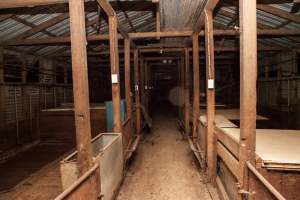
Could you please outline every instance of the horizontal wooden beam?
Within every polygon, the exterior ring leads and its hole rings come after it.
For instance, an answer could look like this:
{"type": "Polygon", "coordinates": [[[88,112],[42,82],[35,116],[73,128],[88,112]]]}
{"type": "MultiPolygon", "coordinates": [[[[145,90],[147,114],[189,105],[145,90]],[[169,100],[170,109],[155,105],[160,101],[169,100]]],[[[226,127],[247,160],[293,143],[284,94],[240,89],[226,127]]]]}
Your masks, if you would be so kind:
{"type": "MultiPolygon", "coordinates": [[[[66,36],[64,37],[53,37],[45,38],[37,39],[39,38],[33,39],[28,39],[16,40],[2,43],[1,45],[6,46],[17,46],[24,45],[22,46],[31,45],[35,45],[58,44],[64,44],[70,42],[70,36],[66,36]]],[[[128,33],[128,35],[132,40],[148,38],[165,37],[188,37],[192,36],[193,31],[173,31],[175,32],[169,31],[171,32],[148,32],[132,33],[128,33]]],[[[259,36],[300,36],[300,29],[261,29],[257,31],[259,36]]],[[[239,31],[230,29],[232,30],[214,30],[214,36],[239,36],[239,31]]],[[[99,34],[97,35],[91,35],[87,36],[87,41],[94,41],[109,40],[109,34],[99,34]]],[[[202,30],[198,35],[204,37],[204,32],[202,30]]],[[[124,37],[119,34],[117,39],[123,39],[124,37]]]]}
{"type": "MultiPolygon", "coordinates": [[[[70,12],[68,6],[58,6],[54,8],[56,9],[49,9],[49,5],[41,5],[24,9],[23,7],[19,7],[4,9],[0,9],[0,14],[3,15],[7,15],[12,14],[17,15],[32,14],[33,12],[36,14],[47,14],[62,13],[66,13],[70,12]]],[[[127,1],[122,1],[122,5],[119,5],[118,1],[114,0],[116,1],[110,1],[110,3],[115,11],[121,10],[124,11],[154,11],[155,9],[156,4],[155,4],[150,1],[141,1],[137,0],[127,1]]],[[[98,8],[98,3],[94,1],[87,1],[89,2],[85,2],[85,12],[97,12],[98,8]]]]}
{"type": "Polygon", "coordinates": [[[207,0],[205,5],[202,8],[201,13],[199,17],[194,24],[193,30],[195,33],[199,33],[204,25],[205,21],[205,13],[204,11],[206,10],[213,11],[215,7],[216,7],[219,2],[219,0],[207,0]]]}
{"type": "Polygon", "coordinates": [[[30,7],[42,5],[51,5],[56,4],[67,3],[70,1],[66,0],[1,0],[0,3],[0,9],[10,8],[25,7],[30,7]]]}

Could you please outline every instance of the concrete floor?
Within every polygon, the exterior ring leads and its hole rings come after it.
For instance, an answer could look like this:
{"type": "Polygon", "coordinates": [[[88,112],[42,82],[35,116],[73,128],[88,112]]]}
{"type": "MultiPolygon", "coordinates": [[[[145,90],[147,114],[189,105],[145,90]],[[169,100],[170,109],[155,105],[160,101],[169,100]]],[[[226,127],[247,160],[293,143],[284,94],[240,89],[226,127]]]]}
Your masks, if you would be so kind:
{"type": "Polygon", "coordinates": [[[201,182],[202,177],[198,171],[193,155],[189,148],[188,142],[182,139],[181,133],[177,129],[175,118],[170,110],[158,109],[160,110],[154,118],[152,132],[146,135],[144,139],[141,143],[133,161],[118,195],[117,200],[186,200],[210,200],[211,198],[207,185],[201,182]]]}

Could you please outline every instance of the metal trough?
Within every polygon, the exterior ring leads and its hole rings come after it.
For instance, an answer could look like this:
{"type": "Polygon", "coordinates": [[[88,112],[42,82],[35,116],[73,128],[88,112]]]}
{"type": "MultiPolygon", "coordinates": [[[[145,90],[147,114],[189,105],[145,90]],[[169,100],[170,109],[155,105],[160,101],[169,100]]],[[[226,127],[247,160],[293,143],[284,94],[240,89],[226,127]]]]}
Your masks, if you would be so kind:
{"type": "MultiPolygon", "coordinates": [[[[101,192],[104,200],[111,200],[114,198],[116,190],[117,190],[122,180],[123,176],[123,155],[122,138],[121,134],[113,133],[105,133],[99,135],[92,140],[93,154],[93,158],[95,163],[99,164],[100,168],[100,172],[101,192]]],[[[62,161],[60,167],[61,173],[61,177],[63,190],[65,190],[73,184],[79,177],[77,161],[77,150],[71,154],[62,161]]]]}

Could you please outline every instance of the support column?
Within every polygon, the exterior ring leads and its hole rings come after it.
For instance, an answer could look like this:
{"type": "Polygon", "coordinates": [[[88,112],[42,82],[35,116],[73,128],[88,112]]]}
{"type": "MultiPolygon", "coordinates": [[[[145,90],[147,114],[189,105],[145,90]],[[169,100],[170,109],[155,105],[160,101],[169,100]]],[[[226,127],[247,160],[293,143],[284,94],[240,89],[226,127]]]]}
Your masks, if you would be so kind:
{"type": "Polygon", "coordinates": [[[189,61],[189,51],[187,47],[185,50],[185,89],[184,87],[185,93],[185,106],[184,111],[185,109],[185,116],[184,114],[185,119],[184,120],[185,128],[185,132],[189,137],[190,131],[189,125],[190,119],[190,94],[189,90],[190,88],[189,75],[190,71],[189,70],[190,66],[189,61]]]}
{"type": "Polygon", "coordinates": [[[193,140],[194,142],[197,138],[198,132],[197,134],[198,128],[197,130],[198,124],[198,120],[200,113],[200,79],[199,60],[199,36],[198,34],[194,34],[192,37],[193,41],[193,76],[194,86],[193,105],[193,140]]]}
{"type": "Polygon", "coordinates": [[[141,55],[140,57],[140,68],[139,66],[140,70],[140,85],[141,101],[141,105],[144,106],[145,106],[144,98],[145,92],[145,86],[144,88],[145,82],[145,61],[141,55]]]}
{"type": "Polygon", "coordinates": [[[215,78],[214,55],[214,47],[213,24],[213,16],[212,11],[205,10],[205,41],[206,63],[206,80],[207,86],[206,90],[207,98],[207,107],[206,111],[207,121],[207,154],[208,176],[208,181],[214,184],[216,179],[217,165],[217,156],[216,149],[217,139],[214,130],[215,106],[215,78]]]}
{"type": "Polygon", "coordinates": [[[1,122],[0,125],[4,122],[5,112],[5,104],[4,106],[5,101],[4,86],[3,87],[4,79],[4,50],[2,46],[0,46],[0,118],[1,122]]]}
{"type": "Polygon", "coordinates": [[[4,50],[3,46],[0,46],[0,84],[3,84],[4,82],[4,50]]]}
{"type": "Polygon", "coordinates": [[[81,175],[88,171],[92,167],[93,163],[92,158],[91,135],[90,117],[89,106],[89,89],[88,82],[87,59],[86,45],[87,43],[86,39],[85,22],[84,1],[80,0],[69,0],[70,20],[71,43],[72,59],[73,88],[74,96],[74,106],[75,116],[76,136],[78,155],[79,170],[81,175]]]}
{"type": "Polygon", "coordinates": [[[134,51],[134,68],[135,86],[135,95],[136,113],[136,134],[140,134],[141,130],[141,117],[140,100],[140,96],[139,73],[139,64],[138,51],[136,48],[134,51]]]}
{"type": "Polygon", "coordinates": [[[184,109],[185,95],[184,90],[185,92],[185,69],[184,56],[181,56],[180,63],[180,72],[181,76],[180,85],[180,92],[181,100],[180,107],[181,119],[183,123],[184,120],[184,109]]]}
{"type": "Polygon", "coordinates": [[[120,86],[119,65],[119,59],[118,48],[117,25],[118,21],[117,20],[117,16],[113,15],[115,16],[109,16],[109,30],[110,50],[110,60],[111,66],[112,86],[112,100],[113,104],[114,120],[114,132],[119,133],[121,133],[122,129],[121,115],[120,106],[120,86]]]}
{"type": "Polygon", "coordinates": [[[240,185],[242,190],[248,190],[248,175],[246,163],[247,161],[251,161],[255,166],[255,156],[256,134],[256,99],[257,101],[256,92],[257,70],[257,40],[256,5],[256,1],[243,0],[239,0],[240,18],[240,29],[241,33],[240,38],[240,139],[239,162],[240,167],[239,174],[241,180],[240,185]]]}
{"type": "Polygon", "coordinates": [[[131,95],[131,78],[130,61],[130,46],[131,40],[126,38],[124,40],[124,53],[125,71],[125,90],[126,108],[126,113],[127,119],[131,118],[132,114],[132,110],[131,112],[132,107],[131,98],[130,93],[131,95]]]}
{"type": "Polygon", "coordinates": [[[26,55],[22,54],[22,59],[21,57],[22,61],[21,76],[22,82],[24,85],[27,81],[27,64],[26,55]]]}

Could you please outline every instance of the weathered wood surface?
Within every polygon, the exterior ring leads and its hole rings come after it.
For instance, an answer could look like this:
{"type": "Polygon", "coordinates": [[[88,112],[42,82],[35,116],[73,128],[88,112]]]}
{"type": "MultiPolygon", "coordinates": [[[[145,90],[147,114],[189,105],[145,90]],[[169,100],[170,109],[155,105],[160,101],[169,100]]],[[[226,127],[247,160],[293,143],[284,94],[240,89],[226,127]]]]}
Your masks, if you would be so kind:
{"type": "Polygon", "coordinates": [[[74,99],[76,138],[77,143],[78,157],[80,173],[83,174],[87,171],[92,167],[92,157],[91,136],[90,114],[89,109],[89,88],[88,81],[87,60],[86,39],[85,22],[84,1],[71,0],[69,1],[70,15],[70,25],[71,41],[72,63],[73,87],[74,99]]]}

